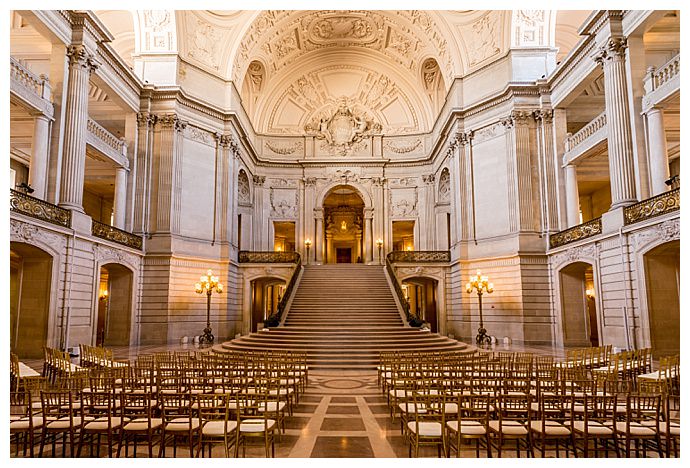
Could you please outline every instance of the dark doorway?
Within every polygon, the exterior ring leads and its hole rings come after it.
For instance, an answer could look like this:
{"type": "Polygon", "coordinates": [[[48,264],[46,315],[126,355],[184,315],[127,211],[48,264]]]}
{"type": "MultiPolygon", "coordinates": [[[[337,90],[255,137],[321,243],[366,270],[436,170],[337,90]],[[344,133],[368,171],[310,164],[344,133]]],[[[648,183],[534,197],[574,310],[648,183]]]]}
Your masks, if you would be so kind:
{"type": "Polygon", "coordinates": [[[351,248],[337,248],[336,251],[336,262],[339,263],[352,263],[351,248]]]}

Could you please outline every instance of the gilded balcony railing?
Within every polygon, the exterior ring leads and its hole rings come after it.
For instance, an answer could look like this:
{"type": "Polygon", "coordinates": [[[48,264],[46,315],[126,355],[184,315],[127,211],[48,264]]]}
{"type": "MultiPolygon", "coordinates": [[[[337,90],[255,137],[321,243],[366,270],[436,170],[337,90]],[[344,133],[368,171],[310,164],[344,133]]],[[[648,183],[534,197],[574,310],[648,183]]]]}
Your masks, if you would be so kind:
{"type": "Polygon", "coordinates": [[[10,210],[19,213],[54,224],[69,228],[71,225],[71,212],[65,209],[18,191],[10,189],[10,210]]]}
{"type": "Polygon", "coordinates": [[[444,251],[393,251],[387,254],[387,259],[392,263],[400,262],[417,263],[427,263],[450,262],[450,252],[446,250],[444,251]]]}
{"type": "Polygon", "coordinates": [[[143,243],[142,237],[94,220],[92,222],[92,235],[99,238],[107,240],[140,250],[142,249],[143,243]]]}
{"type": "Polygon", "coordinates": [[[298,252],[261,251],[239,251],[238,258],[239,263],[296,263],[300,262],[300,256],[298,252]]]}
{"type": "Polygon", "coordinates": [[[642,201],[628,207],[624,208],[624,224],[627,225],[662,215],[670,212],[680,210],[680,187],[642,201]]]}
{"type": "Polygon", "coordinates": [[[602,230],[601,218],[600,217],[572,227],[549,236],[549,243],[551,248],[559,247],[573,242],[591,237],[600,234],[602,230]]]}
{"type": "Polygon", "coordinates": [[[569,151],[581,144],[588,138],[607,125],[607,120],[606,113],[603,112],[596,117],[576,133],[566,138],[565,143],[565,150],[569,151]]]}

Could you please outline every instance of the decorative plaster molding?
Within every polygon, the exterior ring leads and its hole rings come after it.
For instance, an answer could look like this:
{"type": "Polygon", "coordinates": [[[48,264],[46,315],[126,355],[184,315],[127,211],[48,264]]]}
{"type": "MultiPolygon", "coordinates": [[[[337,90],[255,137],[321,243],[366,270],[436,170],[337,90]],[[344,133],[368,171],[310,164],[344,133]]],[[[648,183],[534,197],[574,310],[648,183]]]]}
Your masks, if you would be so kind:
{"type": "Polygon", "coordinates": [[[566,250],[550,256],[551,262],[555,269],[559,269],[563,264],[572,263],[578,261],[591,261],[597,258],[597,246],[592,242],[591,244],[584,245],[572,248],[566,250]]]}
{"type": "Polygon", "coordinates": [[[384,143],[384,148],[398,154],[403,154],[412,152],[418,148],[422,144],[422,140],[419,138],[415,138],[412,142],[408,144],[402,143],[398,144],[394,144],[393,141],[399,141],[397,140],[387,140],[385,144],[384,143]]]}
{"type": "Polygon", "coordinates": [[[289,155],[299,151],[303,150],[303,141],[297,141],[287,145],[277,145],[275,142],[267,140],[264,145],[272,152],[276,154],[283,155],[289,155]]]}
{"type": "Polygon", "coordinates": [[[42,245],[47,245],[55,251],[60,253],[64,251],[67,241],[65,236],[51,233],[44,229],[31,224],[16,220],[10,219],[10,241],[23,242],[40,247],[42,245]]]}

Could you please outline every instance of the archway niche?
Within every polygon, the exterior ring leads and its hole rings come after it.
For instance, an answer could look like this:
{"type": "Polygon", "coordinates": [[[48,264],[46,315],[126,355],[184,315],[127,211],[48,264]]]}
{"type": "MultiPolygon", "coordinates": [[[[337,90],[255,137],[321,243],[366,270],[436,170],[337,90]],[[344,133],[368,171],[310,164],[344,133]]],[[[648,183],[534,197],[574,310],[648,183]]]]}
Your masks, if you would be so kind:
{"type": "Polygon", "coordinates": [[[406,221],[392,221],[393,250],[400,251],[414,251],[414,228],[415,222],[411,219],[406,221]]]}
{"type": "Polygon", "coordinates": [[[280,252],[295,252],[295,221],[273,221],[274,231],[274,250],[280,252]]]}
{"type": "Polygon", "coordinates": [[[654,357],[658,359],[658,357],[679,353],[680,347],[680,241],[674,241],[660,245],[651,250],[644,255],[644,275],[646,287],[651,345],[654,357]]]}
{"type": "Polygon", "coordinates": [[[438,332],[438,309],[437,305],[438,289],[438,281],[430,278],[421,277],[407,278],[402,283],[402,287],[410,306],[410,312],[429,324],[431,332],[438,332]]]}
{"type": "Polygon", "coordinates": [[[43,358],[43,347],[47,345],[52,277],[53,259],[51,255],[37,247],[22,243],[10,242],[10,338],[11,350],[21,358],[43,358]]]}
{"type": "Polygon", "coordinates": [[[111,263],[101,266],[100,274],[96,327],[96,346],[128,346],[130,342],[131,326],[133,274],[131,270],[120,264],[111,263]]]}
{"type": "Polygon", "coordinates": [[[324,248],[325,252],[324,263],[360,263],[364,261],[364,247],[366,240],[364,239],[363,220],[364,201],[356,189],[348,185],[338,185],[330,190],[323,202],[324,220],[324,248]]]}
{"type": "Polygon", "coordinates": [[[577,262],[564,267],[560,272],[561,300],[563,335],[563,346],[600,346],[598,316],[596,308],[596,291],[594,285],[593,270],[592,265],[584,262],[577,262]]]}
{"type": "Polygon", "coordinates": [[[251,281],[251,332],[256,332],[261,328],[268,317],[277,312],[279,304],[282,298],[286,285],[285,281],[279,278],[267,277],[262,277],[251,281]]]}

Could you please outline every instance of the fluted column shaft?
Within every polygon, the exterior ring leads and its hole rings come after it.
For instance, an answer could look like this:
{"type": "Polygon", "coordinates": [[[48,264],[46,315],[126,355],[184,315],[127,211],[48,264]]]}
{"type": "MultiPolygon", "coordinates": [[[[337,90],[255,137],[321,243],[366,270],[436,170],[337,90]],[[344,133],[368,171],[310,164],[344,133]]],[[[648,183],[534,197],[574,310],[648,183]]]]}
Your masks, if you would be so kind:
{"type": "Polygon", "coordinates": [[[46,190],[48,163],[49,156],[50,118],[42,114],[36,114],[34,120],[34,128],[32,144],[32,155],[29,170],[29,185],[34,189],[33,196],[44,200],[46,194],[46,190]]]}
{"type": "Polygon", "coordinates": [[[83,45],[68,46],[67,53],[69,60],[69,78],[67,92],[65,99],[65,123],[60,192],[60,205],[83,213],[83,193],[87,128],[89,79],[91,74],[97,68],[98,63],[83,45]]]}
{"type": "Polygon", "coordinates": [[[630,117],[626,81],[625,56],[626,42],[625,38],[612,38],[601,48],[594,59],[603,66],[605,93],[605,105],[607,118],[608,138],[608,153],[612,203],[611,209],[636,203],[635,172],[632,144],[631,121],[630,117]]]}
{"type": "Polygon", "coordinates": [[[665,192],[668,188],[665,183],[669,176],[669,170],[667,144],[665,132],[664,117],[663,109],[655,107],[647,111],[647,118],[649,141],[650,174],[651,182],[652,196],[665,192]]]}
{"type": "Polygon", "coordinates": [[[317,263],[323,261],[323,250],[324,240],[325,234],[323,228],[323,213],[321,209],[315,211],[315,227],[314,250],[315,260],[317,263]]]}
{"type": "Polygon", "coordinates": [[[565,165],[566,202],[567,225],[570,227],[580,224],[579,219],[579,196],[577,180],[577,170],[576,166],[572,164],[565,165]]]}
{"type": "Polygon", "coordinates": [[[365,254],[364,263],[373,262],[372,250],[372,245],[373,229],[372,230],[373,213],[365,213],[365,223],[364,246],[364,256],[365,254]]]}
{"type": "Polygon", "coordinates": [[[126,209],[127,185],[127,170],[122,167],[117,167],[115,174],[114,201],[113,206],[113,226],[120,229],[124,229],[126,209]]]}

